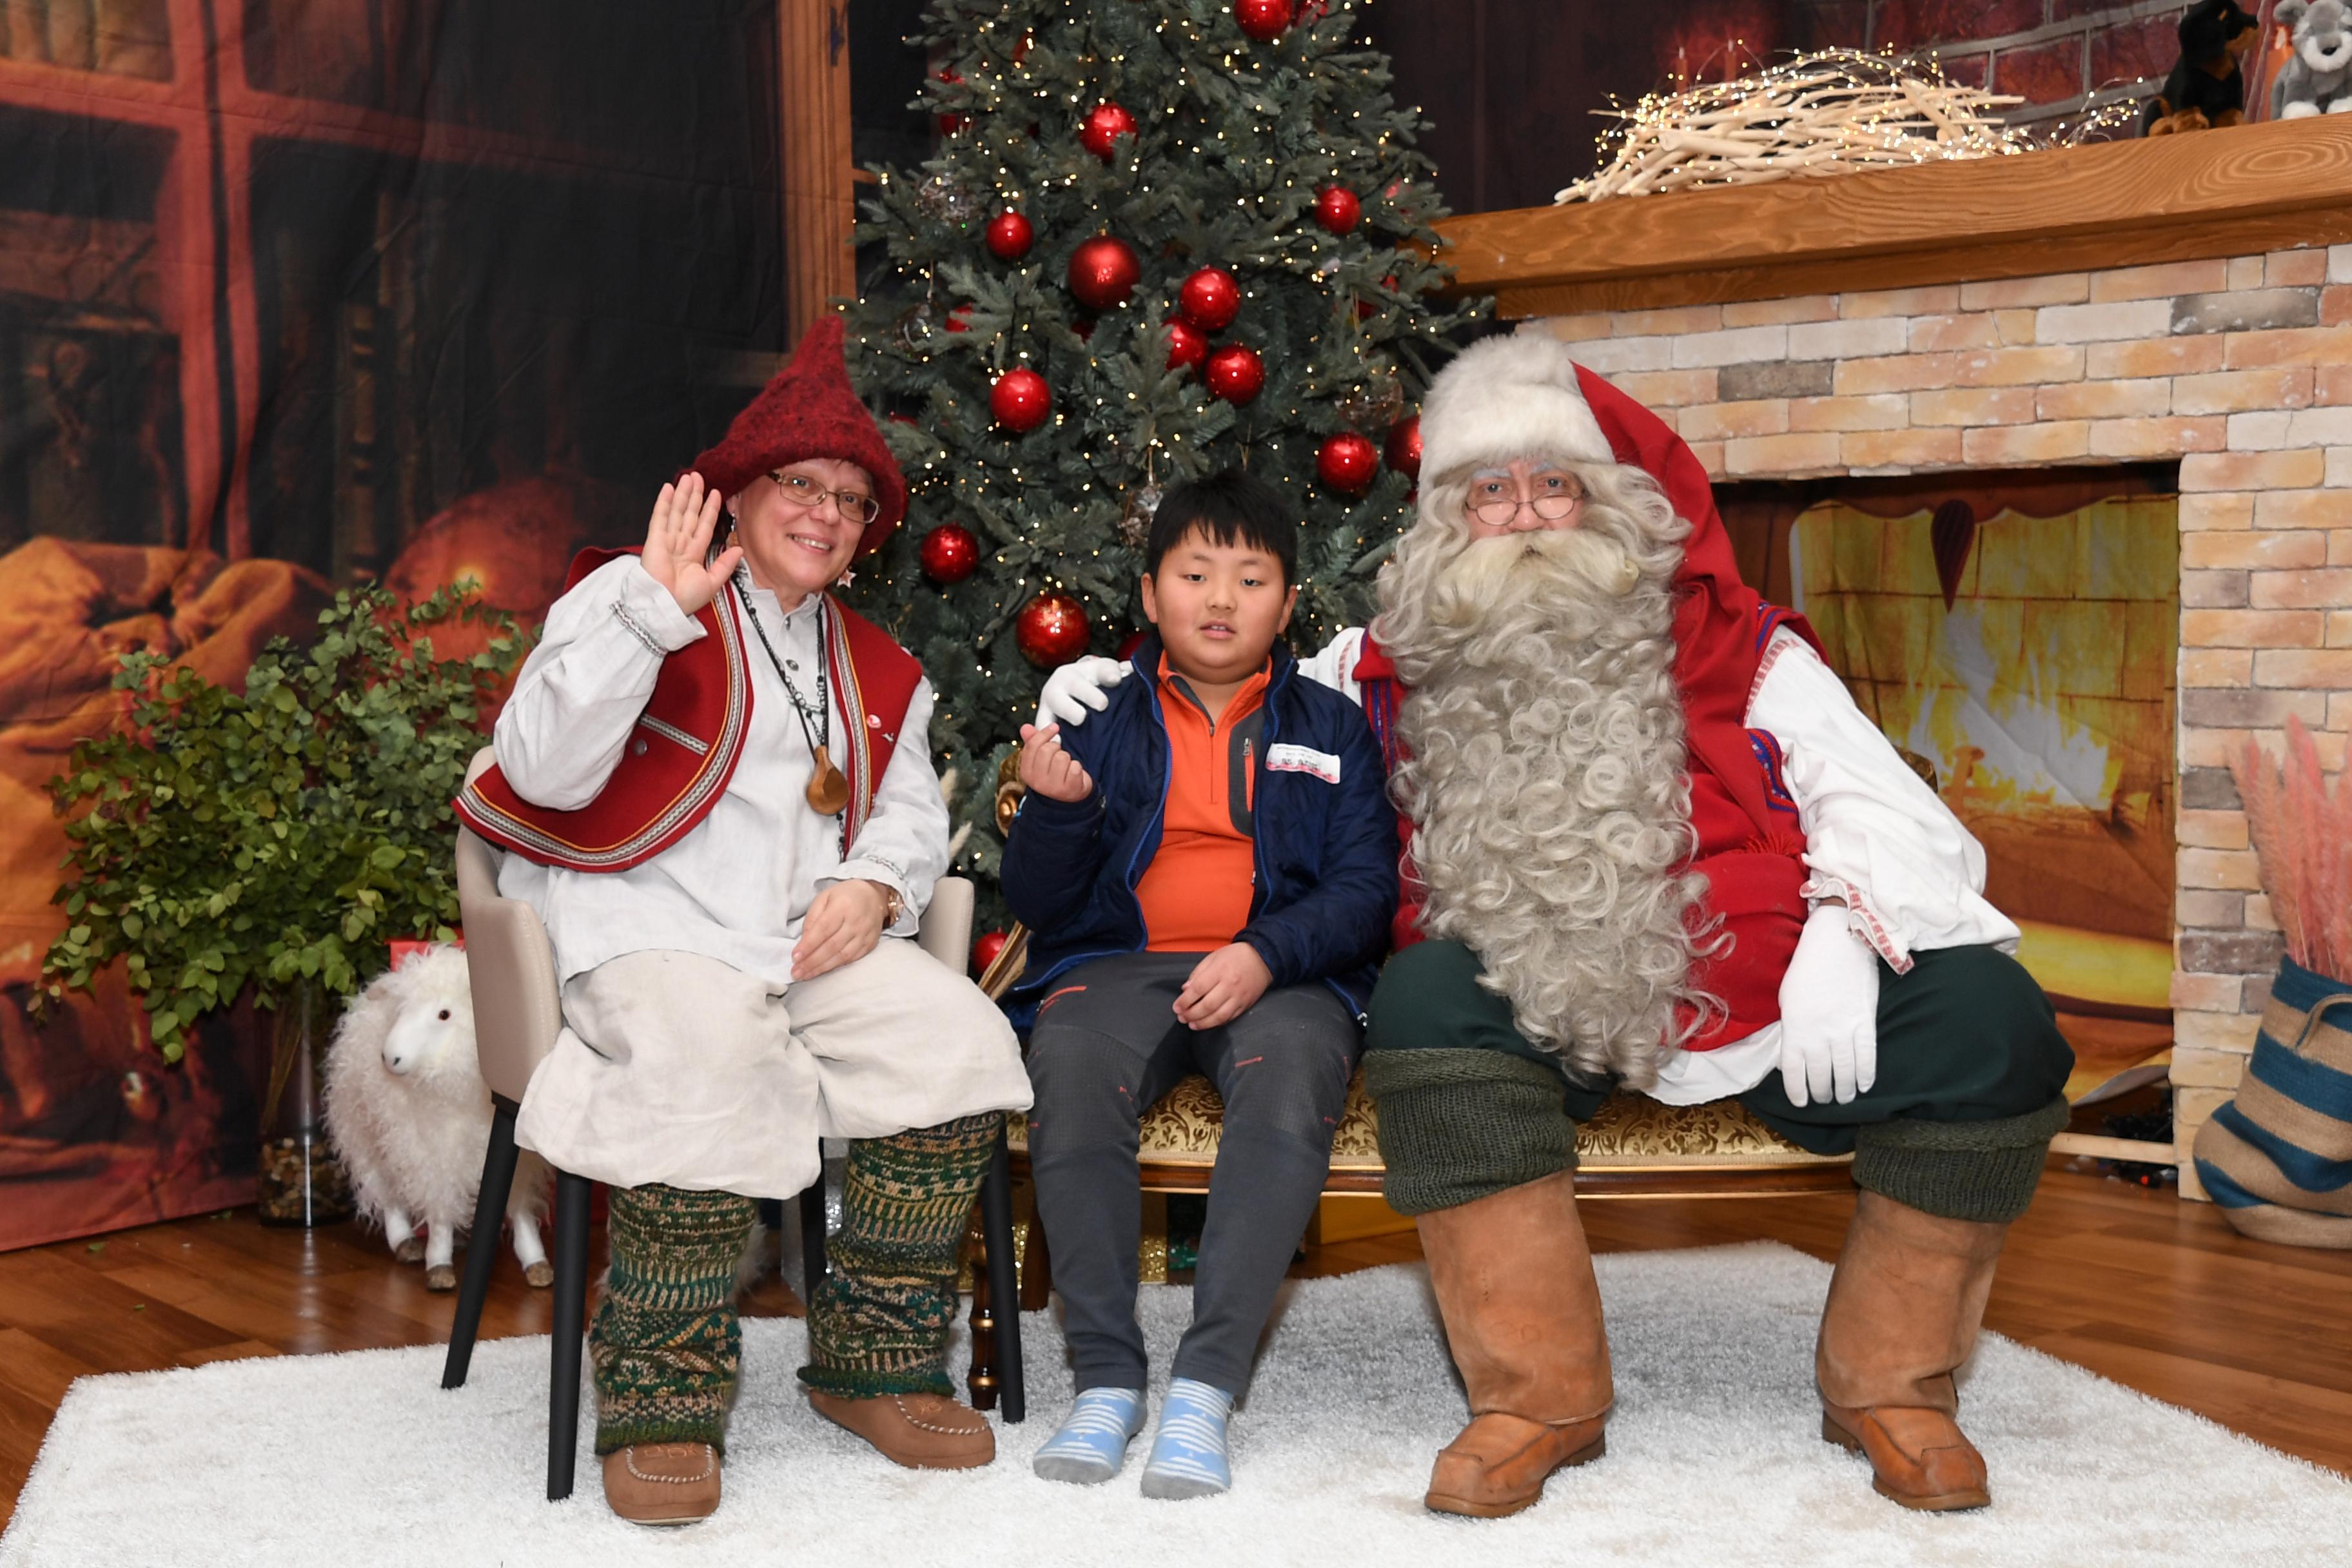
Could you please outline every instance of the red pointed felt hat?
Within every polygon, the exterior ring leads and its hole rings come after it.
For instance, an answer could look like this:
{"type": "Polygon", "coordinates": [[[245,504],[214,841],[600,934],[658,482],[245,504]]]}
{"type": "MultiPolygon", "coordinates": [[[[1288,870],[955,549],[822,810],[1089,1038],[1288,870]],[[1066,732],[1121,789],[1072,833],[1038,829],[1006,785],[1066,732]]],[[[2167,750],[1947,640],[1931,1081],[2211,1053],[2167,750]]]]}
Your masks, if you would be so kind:
{"type": "Polygon", "coordinates": [[[906,484],[876,422],[851,388],[844,357],[845,327],[841,316],[828,313],[809,329],[790,360],[732,423],[719,442],[696,458],[690,467],[722,495],[732,497],[759,477],[789,464],[811,458],[832,458],[854,462],[870,475],[880,510],[859,542],[860,557],[878,549],[905,514],[906,484]]]}

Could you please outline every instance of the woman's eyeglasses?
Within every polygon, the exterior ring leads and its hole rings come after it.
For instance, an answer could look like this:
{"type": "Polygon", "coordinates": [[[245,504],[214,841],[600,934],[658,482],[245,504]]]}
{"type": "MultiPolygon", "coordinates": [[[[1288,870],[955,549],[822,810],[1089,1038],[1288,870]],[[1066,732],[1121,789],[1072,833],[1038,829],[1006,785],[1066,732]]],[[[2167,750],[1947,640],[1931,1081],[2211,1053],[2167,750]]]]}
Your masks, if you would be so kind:
{"type": "Polygon", "coordinates": [[[804,475],[771,472],[769,476],[787,501],[803,510],[814,510],[830,501],[844,519],[863,524],[871,524],[879,514],[879,502],[870,495],[848,490],[830,491],[804,475]]]}

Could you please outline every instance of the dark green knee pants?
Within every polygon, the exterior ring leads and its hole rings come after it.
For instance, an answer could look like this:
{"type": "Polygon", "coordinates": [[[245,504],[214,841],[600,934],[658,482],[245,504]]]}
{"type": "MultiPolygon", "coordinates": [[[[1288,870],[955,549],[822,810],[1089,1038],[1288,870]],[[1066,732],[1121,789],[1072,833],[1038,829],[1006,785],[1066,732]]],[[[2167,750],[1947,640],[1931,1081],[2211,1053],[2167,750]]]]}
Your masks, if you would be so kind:
{"type": "MultiPolygon", "coordinates": [[[[2040,988],[2014,960],[1989,946],[1920,952],[1906,975],[1881,964],[1874,1086],[1846,1103],[1791,1104],[1776,1071],[1739,1098],[1751,1112],[1787,1140],[1815,1153],[1854,1153],[1856,1184],[1916,1207],[1952,1218],[2008,1221],[2030,1203],[2049,1139],[2065,1123],[2063,1087],[2074,1059],[2040,988]]],[[[1517,1031],[1508,1001],[1476,984],[1483,970],[1475,952],[1455,942],[1428,941],[1401,951],[1387,964],[1370,1002],[1365,1071],[1378,1108],[1389,1202],[1406,1214],[1455,1205],[1573,1166],[1575,1124],[1592,1117],[1613,1086],[1579,1082],[1517,1031]]]]}

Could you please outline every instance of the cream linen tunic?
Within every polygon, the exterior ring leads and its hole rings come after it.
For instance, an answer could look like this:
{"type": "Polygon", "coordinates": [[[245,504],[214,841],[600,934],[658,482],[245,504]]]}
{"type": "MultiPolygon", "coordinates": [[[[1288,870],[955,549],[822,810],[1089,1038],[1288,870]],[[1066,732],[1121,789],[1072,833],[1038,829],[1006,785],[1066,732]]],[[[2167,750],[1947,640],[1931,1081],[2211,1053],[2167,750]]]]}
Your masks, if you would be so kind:
{"type": "MultiPolygon", "coordinates": [[[[820,1137],[874,1137],[1031,1102],[1016,1039],[1002,1014],[969,980],[928,957],[910,939],[948,857],[949,820],[929,758],[929,684],[919,683],[853,858],[842,856],[840,818],[819,816],[804,801],[814,762],[789,694],[755,636],[746,637],[753,710],[742,753],[726,789],[702,822],[663,853],[624,871],[590,874],[505,857],[499,889],[539,911],[554,948],[566,1027],[527,1088],[517,1140],[564,1171],[625,1186],[655,1183],[770,1197],[790,1196],[816,1175],[820,1137]],[[791,960],[809,906],[825,883],[868,879],[898,890],[908,910],[871,954],[810,982],[793,980],[791,960]]],[[[572,810],[595,798],[627,748],[646,743],[637,725],[666,656],[707,635],[632,555],[605,563],[558,600],[497,724],[493,745],[504,778],[527,802],[572,810]]],[[[804,696],[814,700],[821,654],[815,598],[784,615],[773,593],[748,588],[747,602],[804,696]]]]}

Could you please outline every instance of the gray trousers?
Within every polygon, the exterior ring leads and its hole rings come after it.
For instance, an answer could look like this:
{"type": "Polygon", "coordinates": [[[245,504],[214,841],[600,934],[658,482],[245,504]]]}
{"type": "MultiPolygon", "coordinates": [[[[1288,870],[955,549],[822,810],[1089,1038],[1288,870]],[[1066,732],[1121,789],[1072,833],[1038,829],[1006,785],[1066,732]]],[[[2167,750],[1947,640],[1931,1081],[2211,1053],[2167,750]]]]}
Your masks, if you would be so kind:
{"type": "Polygon", "coordinates": [[[1258,1337],[1326,1180],[1331,1142],[1361,1044],[1358,1025],[1338,995],[1320,982],[1272,990],[1230,1025],[1197,1033],[1175,1019],[1171,1006],[1201,954],[1144,952],[1101,959],[1073,971],[1049,994],[1030,1036],[1028,1065],[1034,1093],[1028,1139],[1032,1168],[1079,1391],[1099,1386],[1144,1389],[1148,1372],[1144,1342],[1135,1318],[1139,1232],[1139,1116],[1191,1072],[1209,1076],[1224,1103],[1223,1122],[1195,1276],[1194,1321],[1181,1342],[1171,1373],[1238,1394],[1244,1389],[1258,1337]]]}

